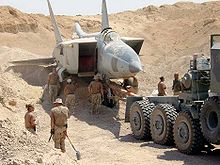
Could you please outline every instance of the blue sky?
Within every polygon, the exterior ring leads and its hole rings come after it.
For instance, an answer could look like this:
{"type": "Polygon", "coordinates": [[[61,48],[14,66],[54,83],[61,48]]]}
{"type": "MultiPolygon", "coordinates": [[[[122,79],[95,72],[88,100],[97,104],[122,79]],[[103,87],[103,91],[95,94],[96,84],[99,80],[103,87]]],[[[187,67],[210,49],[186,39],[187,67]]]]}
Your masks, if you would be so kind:
{"type": "MultiPolygon", "coordinates": [[[[102,0],[50,0],[53,8],[56,15],[74,15],[78,14],[85,15],[95,15],[100,13],[101,1],[102,0]]],[[[123,11],[128,10],[134,10],[149,5],[156,5],[158,6],[164,4],[172,4],[178,2],[178,0],[107,0],[108,9],[109,13],[114,13],[123,11]]],[[[9,5],[18,9],[24,12],[31,13],[40,13],[48,15],[47,1],[45,0],[0,0],[0,5],[9,5]]],[[[211,1],[209,0],[191,0],[191,2],[202,3],[200,2],[211,1]]]]}

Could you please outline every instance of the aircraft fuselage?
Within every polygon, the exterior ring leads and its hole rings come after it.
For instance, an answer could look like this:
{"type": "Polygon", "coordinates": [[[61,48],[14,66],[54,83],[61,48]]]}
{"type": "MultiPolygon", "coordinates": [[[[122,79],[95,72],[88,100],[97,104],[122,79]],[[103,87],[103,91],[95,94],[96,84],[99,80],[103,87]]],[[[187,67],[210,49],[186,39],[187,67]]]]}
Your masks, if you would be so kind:
{"type": "Polygon", "coordinates": [[[141,65],[141,63],[139,57],[135,51],[129,46],[123,42],[118,34],[110,29],[108,29],[103,32],[97,37],[98,57],[98,62],[97,67],[99,72],[109,78],[127,78],[135,75],[142,70],[141,65]]]}

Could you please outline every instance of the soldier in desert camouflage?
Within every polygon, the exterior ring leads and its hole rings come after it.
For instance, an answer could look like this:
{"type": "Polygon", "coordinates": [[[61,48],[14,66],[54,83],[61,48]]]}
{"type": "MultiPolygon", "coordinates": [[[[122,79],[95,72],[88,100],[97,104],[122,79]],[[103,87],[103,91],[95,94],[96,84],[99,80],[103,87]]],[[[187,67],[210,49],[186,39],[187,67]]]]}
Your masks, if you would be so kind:
{"type": "Polygon", "coordinates": [[[66,100],[65,101],[65,106],[68,107],[69,111],[70,111],[72,112],[75,106],[75,91],[77,87],[77,85],[72,83],[72,80],[71,79],[67,79],[67,84],[64,89],[64,95],[66,100]]]}
{"type": "Polygon", "coordinates": [[[53,68],[52,74],[51,72],[48,76],[48,83],[47,83],[49,90],[50,101],[53,103],[56,98],[58,94],[59,82],[59,77],[57,73],[55,68],[53,68]]]}
{"type": "Polygon", "coordinates": [[[94,81],[92,81],[89,85],[88,89],[90,94],[91,94],[92,107],[91,114],[99,114],[98,108],[102,101],[102,98],[104,94],[103,91],[103,86],[101,82],[100,83],[101,78],[101,75],[100,74],[96,74],[94,77],[94,81]]]}
{"type": "Polygon", "coordinates": [[[63,104],[62,99],[58,98],[57,98],[54,103],[54,106],[51,111],[51,133],[53,136],[54,144],[56,149],[61,149],[62,152],[65,152],[65,140],[67,132],[67,120],[69,115],[69,111],[67,107],[63,106],[63,104]]]}
{"type": "Polygon", "coordinates": [[[173,94],[175,95],[179,95],[180,94],[182,90],[182,86],[181,82],[179,78],[179,74],[177,73],[175,73],[174,76],[173,85],[172,86],[173,94]]]}

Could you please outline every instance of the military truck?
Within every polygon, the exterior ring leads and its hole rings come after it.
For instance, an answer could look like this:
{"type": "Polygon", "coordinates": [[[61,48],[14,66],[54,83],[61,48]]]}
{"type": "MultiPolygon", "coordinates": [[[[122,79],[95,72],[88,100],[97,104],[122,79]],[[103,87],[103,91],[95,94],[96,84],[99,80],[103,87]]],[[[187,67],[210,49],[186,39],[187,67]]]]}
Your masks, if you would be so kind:
{"type": "Polygon", "coordinates": [[[133,134],[136,139],[145,139],[152,140],[156,143],[163,145],[171,145],[175,144],[179,151],[186,154],[196,154],[202,151],[207,144],[220,144],[220,35],[214,34],[216,35],[211,35],[211,60],[207,58],[194,56],[190,63],[190,67],[187,73],[183,76],[182,81],[183,90],[179,96],[158,96],[136,97],[128,97],[127,99],[126,106],[125,121],[130,123],[133,134]]]}

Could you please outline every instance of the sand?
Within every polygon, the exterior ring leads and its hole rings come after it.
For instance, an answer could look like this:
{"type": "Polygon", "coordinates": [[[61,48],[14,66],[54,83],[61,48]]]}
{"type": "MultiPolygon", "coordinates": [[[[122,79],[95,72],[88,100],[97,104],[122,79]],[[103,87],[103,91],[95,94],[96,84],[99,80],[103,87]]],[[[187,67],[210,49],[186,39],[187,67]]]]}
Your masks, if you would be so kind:
{"type": "MultiPolygon", "coordinates": [[[[124,123],[125,106],[125,102],[121,101],[119,108],[110,109],[105,107],[101,107],[102,111],[99,117],[89,115],[90,104],[86,97],[86,82],[78,90],[78,94],[85,93],[83,98],[79,94],[76,108],[73,115],[69,118],[69,124],[68,133],[77,149],[81,152],[82,158],[79,162],[76,159],[75,154],[67,140],[66,142],[67,152],[63,154],[59,151],[53,148],[53,142],[47,142],[50,134],[50,119],[49,114],[51,106],[46,100],[43,104],[39,102],[47,76],[48,68],[32,66],[24,67],[11,67],[10,60],[20,60],[47,57],[50,57],[55,43],[53,31],[49,17],[39,14],[27,14],[7,6],[5,7],[0,7],[0,95],[6,105],[0,104],[0,164],[8,165],[13,164],[17,165],[30,164],[60,165],[85,164],[119,164],[163,164],[167,165],[176,164],[185,164],[189,165],[200,164],[219,164],[220,160],[218,150],[210,154],[201,154],[197,156],[189,156],[179,153],[174,147],[170,147],[158,145],[151,142],[137,141],[132,137],[129,123],[124,123]],[[25,103],[35,103],[35,111],[37,118],[37,135],[30,134],[24,127],[25,103]],[[13,106],[8,105],[10,101],[15,101],[17,105],[13,106]]],[[[128,11],[110,15],[110,25],[123,36],[138,37],[143,37],[145,40],[141,53],[141,58],[145,72],[139,73],[138,77],[140,84],[140,94],[145,95],[149,95],[157,86],[160,74],[165,76],[169,94],[171,94],[171,86],[174,72],[179,72],[181,76],[187,71],[189,63],[193,53],[201,53],[209,57],[209,38],[211,33],[220,33],[220,2],[215,1],[201,4],[189,3],[177,3],[173,5],[163,5],[159,7],[150,6],[134,11],[128,11]]],[[[73,23],[79,21],[85,31],[90,32],[100,31],[100,15],[95,16],[57,16],[58,23],[63,37],[70,38],[77,35],[73,32],[73,23]]]]}

